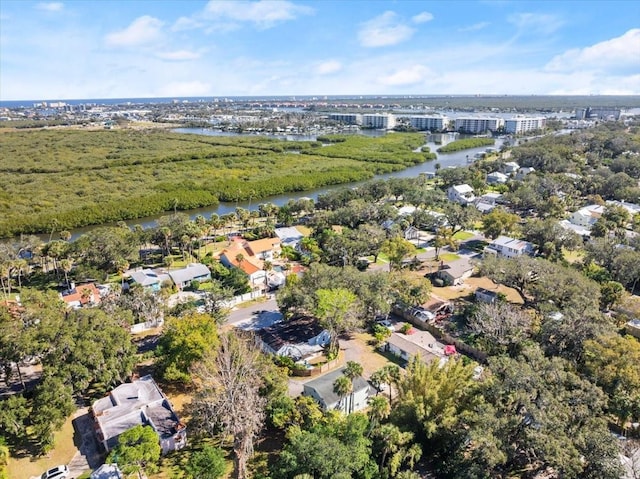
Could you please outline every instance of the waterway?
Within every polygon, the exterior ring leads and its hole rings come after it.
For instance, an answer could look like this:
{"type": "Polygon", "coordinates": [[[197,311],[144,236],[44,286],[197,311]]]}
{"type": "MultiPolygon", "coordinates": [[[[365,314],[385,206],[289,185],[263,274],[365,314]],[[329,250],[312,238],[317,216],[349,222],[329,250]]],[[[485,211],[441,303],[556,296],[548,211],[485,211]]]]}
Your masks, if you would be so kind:
{"type": "MultiPolygon", "coordinates": [[[[272,203],[278,206],[282,206],[292,199],[307,198],[317,199],[318,197],[331,191],[343,188],[352,188],[373,180],[382,180],[392,178],[412,178],[417,177],[421,174],[435,173],[435,166],[438,162],[442,169],[467,165],[474,155],[485,151],[487,147],[476,148],[445,154],[436,153],[437,148],[458,138],[457,134],[445,134],[441,135],[430,135],[425,144],[437,155],[437,159],[433,160],[395,172],[376,175],[371,179],[357,182],[346,183],[300,192],[296,192],[245,201],[233,202],[222,202],[216,205],[200,208],[182,211],[192,218],[201,215],[208,219],[213,214],[223,215],[234,212],[238,206],[250,210],[257,210],[259,205],[265,203],[272,203]]],[[[238,133],[222,132],[215,130],[195,128],[191,129],[182,128],[175,131],[186,133],[220,136],[238,136],[238,133]]],[[[171,213],[166,212],[157,215],[125,221],[130,227],[137,224],[147,228],[155,226],[157,218],[171,213]]],[[[316,141],[316,135],[281,135],[285,141],[316,141]]],[[[95,225],[71,230],[72,240],[97,227],[99,225],[95,225]]],[[[371,136],[385,135],[384,131],[368,130],[363,130],[362,133],[371,136]]],[[[504,140],[498,138],[493,148],[500,148],[504,140]]],[[[49,235],[40,235],[45,241],[49,239],[49,235]]]]}

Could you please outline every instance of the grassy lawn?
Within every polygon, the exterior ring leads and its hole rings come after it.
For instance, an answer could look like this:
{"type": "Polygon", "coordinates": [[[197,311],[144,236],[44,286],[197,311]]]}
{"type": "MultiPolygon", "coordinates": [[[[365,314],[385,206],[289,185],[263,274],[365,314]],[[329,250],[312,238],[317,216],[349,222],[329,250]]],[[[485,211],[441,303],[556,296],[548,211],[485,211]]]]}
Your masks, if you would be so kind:
{"type": "Polygon", "coordinates": [[[446,262],[454,261],[461,258],[460,257],[460,256],[454,253],[443,253],[439,255],[439,260],[446,262]]]}
{"type": "Polygon", "coordinates": [[[303,235],[306,237],[311,235],[312,231],[309,227],[301,225],[298,225],[294,227],[303,235]]]}
{"type": "Polygon", "coordinates": [[[473,235],[475,234],[465,231],[459,231],[452,237],[457,240],[464,241],[469,239],[476,235],[473,235]]]}
{"type": "Polygon", "coordinates": [[[39,476],[47,470],[61,464],[67,464],[70,462],[77,450],[74,440],[74,431],[72,422],[73,416],[67,419],[60,431],[55,433],[55,447],[48,455],[40,457],[33,457],[29,456],[17,458],[11,457],[8,463],[8,477],[18,479],[22,478],[27,479],[33,476],[39,476]]]}
{"type": "Polygon", "coordinates": [[[564,249],[563,248],[562,252],[565,259],[571,264],[576,263],[583,260],[584,255],[584,251],[580,250],[576,251],[571,251],[564,249]]]}

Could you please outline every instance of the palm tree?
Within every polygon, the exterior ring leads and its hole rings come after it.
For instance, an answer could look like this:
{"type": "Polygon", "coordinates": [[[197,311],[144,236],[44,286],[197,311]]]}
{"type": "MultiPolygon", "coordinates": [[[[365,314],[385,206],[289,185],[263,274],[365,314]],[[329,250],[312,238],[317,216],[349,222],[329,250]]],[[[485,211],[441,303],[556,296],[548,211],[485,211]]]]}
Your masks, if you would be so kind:
{"type": "Polygon", "coordinates": [[[60,260],[60,266],[64,273],[65,279],[65,283],[69,288],[70,282],[69,284],[68,274],[71,270],[73,266],[73,261],[67,258],[60,260]]]}
{"type": "MultiPolygon", "coordinates": [[[[352,393],[352,382],[345,376],[340,376],[334,381],[333,386],[333,392],[340,397],[339,407],[342,411],[343,400],[345,400],[348,395],[352,393]]],[[[344,404],[344,412],[348,413],[347,406],[348,405],[344,404]]]]}
{"type": "Polygon", "coordinates": [[[265,260],[263,264],[263,269],[265,272],[265,286],[268,286],[268,272],[272,270],[273,270],[273,265],[271,261],[265,260]]]}
{"type": "Polygon", "coordinates": [[[354,382],[356,378],[362,377],[363,372],[363,368],[361,364],[357,362],[353,361],[348,361],[345,368],[343,372],[344,376],[350,380],[351,384],[350,404],[349,409],[349,413],[353,412],[353,404],[354,400],[353,391],[354,382]]]}
{"type": "Polygon", "coordinates": [[[385,397],[381,396],[374,396],[369,399],[369,417],[370,423],[369,436],[373,430],[385,419],[389,416],[391,410],[389,401],[385,397]]]}

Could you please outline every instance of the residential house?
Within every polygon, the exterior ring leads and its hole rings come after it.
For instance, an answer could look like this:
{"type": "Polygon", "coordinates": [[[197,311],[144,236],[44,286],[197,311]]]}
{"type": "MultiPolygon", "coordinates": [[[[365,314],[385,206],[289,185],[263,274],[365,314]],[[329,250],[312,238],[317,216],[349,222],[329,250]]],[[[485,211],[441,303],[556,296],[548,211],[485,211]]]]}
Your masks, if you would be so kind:
{"type": "Polygon", "coordinates": [[[526,241],[520,240],[505,236],[500,236],[492,241],[484,250],[485,255],[487,254],[491,254],[503,257],[510,258],[525,255],[534,255],[536,248],[532,243],[526,241]]]}
{"type": "Polygon", "coordinates": [[[501,202],[503,194],[498,193],[494,192],[490,192],[476,198],[475,207],[483,214],[491,212],[501,202]]]}
{"type": "Polygon", "coordinates": [[[437,342],[435,338],[428,332],[415,329],[411,329],[411,334],[405,334],[398,332],[393,332],[384,345],[385,350],[407,362],[409,362],[413,357],[417,357],[427,363],[435,360],[442,361],[446,361],[445,346],[437,342]]]}
{"type": "Polygon", "coordinates": [[[522,167],[520,168],[519,168],[515,176],[516,180],[520,181],[524,180],[524,178],[530,174],[536,172],[535,168],[531,167],[522,167]]]}
{"type": "Polygon", "coordinates": [[[281,321],[274,324],[257,332],[257,339],[261,349],[267,353],[282,356],[290,357],[296,361],[304,359],[309,359],[320,355],[323,351],[325,346],[329,344],[331,338],[329,333],[326,329],[322,328],[314,318],[308,317],[302,317],[285,321],[281,321]]]}
{"type": "Polygon", "coordinates": [[[447,191],[447,198],[451,201],[464,205],[474,202],[475,197],[473,188],[467,184],[462,184],[449,187],[447,191]]]}
{"type": "Polygon", "coordinates": [[[253,241],[245,242],[244,247],[250,255],[260,260],[273,261],[275,257],[281,250],[281,244],[280,239],[276,237],[277,238],[266,238],[253,241]]]}
{"type": "Polygon", "coordinates": [[[181,290],[185,287],[188,287],[193,280],[202,282],[211,280],[211,273],[206,265],[198,263],[191,263],[187,267],[176,270],[170,271],[167,273],[178,289],[181,290]]]}
{"type": "Polygon", "coordinates": [[[153,291],[159,291],[161,287],[162,282],[166,279],[171,280],[167,275],[160,275],[154,271],[150,269],[143,269],[141,270],[133,271],[129,273],[130,279],[130,283],[137,284],[141,285],[144,288],[153,291]]]}
{"type": "Polygon", "coordinates": [[[589,237],[591,233],[590,229],[572,223],[568,220],[560,220],[559,225],[568,230],[570,230],[581,236],[585,238],[589,237]]]}
{"type": "Polygon", "coordinates": [[[181,422],[167,398],[149,374],[130,383],[124,383],[112,390],[109,395],[94,402],[91,408],[91,412],[95,423],[95,430],[99,444],[108,452],[117,445],[119,436],[126,431],[138,425],[150,426],[157,433],[160,446],[163,454],[186,447],[186,425],[181,422]]]}
{"type": "Polygon", "coordinates": [[[590,230],[597,220],[601,217],[605,210],[605,206],[593,204],[584,207],[572,213],[568,221],[573,224],[584,228],[590,230]]]}
{"type": "Polygon", "coordinates": [[[454,286],[462,284],[464,280],[472,276],[474,267],[472,263],[466,258],[461,258],[446,264],[442,264],[436,274],[438,278],[442,279],[446,285],[454,285],[454,286]]]}
{"type": "Polygon", "coordinates": [[[364,378],[360,377],[354,378],[353,383],[353,391],[348,397],[339,397],[334,391],[334,384],[336,380],[344,374],[344,368],[342,368],[318,377],[304,384],[303,389],[303,395],[311,397],[316,400],[324,411],[334,410],[338,410],[345,413],[356,412],[365,409],[368,405],[368,399],[370,395],[370,388],[369,384],[364,378]]]}
{"type": "Polygon", "coordinates": [[[480,287],[475,290],[474,294],[476,301],[491,304],[495,303],[498,299],[498,292],[489,290],[480,287]]]}
{"type": "MultiPolygon", "coordinates": [[[[263,270],[264,262],[261,258],[255,256],[254,251],[249,248],[249,243],[241,239],[237,239],[227,248],[220,253],[220,260],[223,265],[229,268],[237,268],[246,274],[251,284],[257,287],[264,287],[266,282],[267,273],[263,270]]],[[[268,244],[254,245],[255,250],[264,256],[266,252],[274,250],[268,250],[268,244]]],[[[275,239],[279,243],[279,239],[275,239]]]]}
{"type": "Polygon", "coordinates": [[[92,306],[98,304],[101,300],[101,295],[99,290],[94,283],[89,283],[81,285],[76,285],[71,282],[71,289],[61,293],[62,300],[66,303],[67,307],[74,308],[79,308],[87,306],[92,306]]]}
{"type": "Polygon", "coordinates": [[[289,246],[297,250],[300,242],[304,237],[304,236],[297,228],[293,227],[283,227],[281,228],[276,228],[275,233],[279,240],[280,240],[281,246],[289,246]]]}
{"type": "Polygon", "coordinates": [[[513,174],[517,173],[520,168],[520,166],[515,162],[507,162],[503,164],[501,168],[501,172],[508,176],[512,174],[513,174]]]}
{"type": "Polygon", "coordinates": [[[486,180],[488,184],[503,184],[507,182],[508,181],[508,177],[507,175],[497,171],[488,174],[486,180]]]}

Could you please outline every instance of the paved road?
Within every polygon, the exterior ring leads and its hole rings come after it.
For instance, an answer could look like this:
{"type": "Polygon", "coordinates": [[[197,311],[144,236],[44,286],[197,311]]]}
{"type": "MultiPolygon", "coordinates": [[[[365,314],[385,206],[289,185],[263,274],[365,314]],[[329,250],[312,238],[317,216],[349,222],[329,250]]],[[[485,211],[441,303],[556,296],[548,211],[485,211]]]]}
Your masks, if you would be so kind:
{"type": "Polygon", "coordinates": [[[266,311],[271,315],[280,314],[275,298],[274,297],[265,301],[257,303],[252,303],[251,305],[243,307],[242,306],[235,308],[231,311],[225,324],[237,325],[237,324],[256,320],[258,316],[258,312],[266,311]]]}

